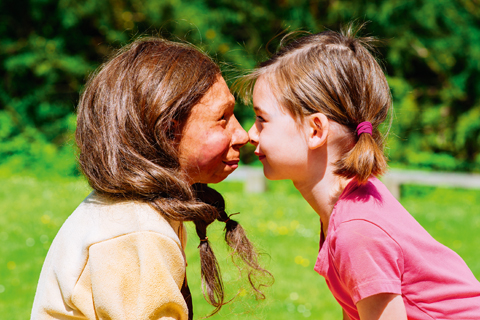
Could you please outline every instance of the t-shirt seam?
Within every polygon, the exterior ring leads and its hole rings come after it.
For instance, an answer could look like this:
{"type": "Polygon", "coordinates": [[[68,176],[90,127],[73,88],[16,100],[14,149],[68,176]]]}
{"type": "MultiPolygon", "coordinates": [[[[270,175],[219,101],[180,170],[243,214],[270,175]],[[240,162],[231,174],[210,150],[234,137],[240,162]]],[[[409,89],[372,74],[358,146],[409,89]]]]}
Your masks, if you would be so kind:
{"type": "MultiPolygon", "coordinates": [[[[404,254],[403,249],[393,237],[387,232],[382,228],[376,224],[368,220],[355,218],[356,219],[352,219],[344,221],[338,224],[337,228],[335,228],[335,233],[338,231],[342,224],[343,224],[354,221],[363,221],[368,223],[378,228],[384,232],[387,236],[395,242],[400,249],[401,250],[402,258],[402,271],[400,275],[400,279],[391,281],[399,281],[400,283],[400,291],[402,291],[402,284],[404,269],[404,254]]],[[[337,264],[336,260],[332,257],[334,257],[331,244],[328,247],[329,254],[332,258],[332,261],[335,268],[336,274],[340,275],[339,267],[337,264]]],[[[358,288],[358,286],[355,286],[354,289],[358,288]]],[[[339,279],[341,279],[340,276],[339,279]]]]}
{"type": "MultiPolygon", "coordinates": [[[[389,278],[385,278],[383,279],[373,280],[365,282],[354,287],[353,290],[354,294],[358,295],[356,296],[362,296],[358,293],[360,292],[359,288],[366,286],[371,286],[369,285],[373,283],[390,284],[400,284],[400,293],[397,293],[403,296],[401,288],[401,281],[400,279],[396,280],[388,279],[389,278]]],[[[362,299],[372,296],[376,294],[387,293],[395,293],[388,290],[384,291],[379,291],[367,296],[362,298],[357,301],[359,301],[362,299]]],[[[395,294],[397,294],[396,291],[395,294]]]]}
{"type": "Polygon", "coordinates": [[[410,299],[406,296],[404,296],[402,295],[403,298],[409,301],[411,305],[415,306],[416,308],[422,312],[427,316],[434,320],[436,319],[433,317],[426,311],[420,306],[416,303],[415,303],[410,299]]]}
{"type": "MultiPolygon", "coordinates": [[[[328,245],[327,252],[329,254],[322,257],[318,256],[317,261],[322,261],[324,264],[328,256],[332,267],[334,267],[338,277],[340,275],[339,268],[343,263],[335,263],[332,245],[332,239],[341,226],[349,222],[362,221],[366,222],[376,227],[396,243],[397,247],[400,248],[400,252],[402,260],[402,271],[399,275],[398,279],[392,281],[400,281],[400,285],[401,295],[405,300],[410,302],[411,307],[414,308],[426,318],[434,320],[435,318],[431,313],[420,304],[415,303],[404,294],[404,278],[406,274],[406,267],[410,260],[406,261],[406,252],[408,252],[399,242],[402,238],[393,236],[398,234],[396,232],[390,233],[386,231],[385,227],[389,228],[388,223],[382,227],[382,224],[378,225],[378,219],[373,218],[372,220],[364,217],[354,217],[343,220],[339,219],[341,223],[336,223],[335,218],[345,216],[346,211],[348,214],[349,199],[340,198],[335,204],[332,213],[331,228],[329,227],[330,232],[325,239],[324,245],[328,245]],[[347,201],[344,204],[343,201],[347,201]]],[[[321,266],[317,271],[320,275],[324,276],[328,284],[329,275],[321,273],[326,271],[321,266]]],[[[387,211],[377,207],[368,209],[371,212],[382,212],[387,211]]],[[[366,208],[367,207],[361,204],[358,206],[353,206],[354,209],[360,207],[366,208]]],[[[346,195],[352,194],[354,190],[350,190],[346,195]]],[[[358,286],[356,285],[354,289],[358,293],[358,286]]],[[[388,248],[393,248],[393,246],[388,246],[388,248]]],[[[405,228],[399,228],[400,231],[405,228]]],[[[371,203],[368,201],[367,206],[371,203]]]]}

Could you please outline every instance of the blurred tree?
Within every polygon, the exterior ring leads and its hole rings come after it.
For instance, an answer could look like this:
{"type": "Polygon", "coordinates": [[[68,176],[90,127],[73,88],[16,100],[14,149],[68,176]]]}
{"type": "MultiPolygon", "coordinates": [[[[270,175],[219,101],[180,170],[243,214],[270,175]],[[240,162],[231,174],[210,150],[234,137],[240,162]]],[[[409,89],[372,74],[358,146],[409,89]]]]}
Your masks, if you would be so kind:
{"type": "MultiPolygon", "coordinates": [[[[448,0],[428,1],[378,1],[366,4],[361,9],[372,22],[369,27],[372,33],[388,40],[387,45],[383,50],[394,98],[396,111],[393,130],[395,136],[390,139],[391,157],[395,161],[421,167],[446,170],[480,171],[480,13],[480,2],[475,0],[452,1],[448,0]]],[[[354,1],[348,5],[354,10],[360,10],[359,3],[356,8],[354,1]]]]}
{"type": "MultiPolygon", "coordinates": [[[[335,30],[352,20],[370,21],[363,33],[387,40],[380,50],[392,89],[396,110],[393,129],[389,140],[390,158],[396,162],[411,166],[448,170],[480,171],[480,0],[379,0],[373,1],[335,0],[264,0],[255,1],[237,0],[22,0],[3,0],[0,5],[0,166],[19,171],[27,169],[42,172],[56,171],[61,174],[76,174],[72,135],[75,125],[74,112],[79,93],[89,74],[116,48],[143,34],[161,34],[170,39],[188,40],[207,51],[219,61],[225,61],[223,68],[227,75],[238,67],[244,69],[251,68],[267,57],[269,51],[275,51],[279,38],[271,39],[287,29],[318,32],[327,28],[335,30]]],[[[251,123],[252,114],[249,108],[239,105],[238,114],[243,123],[251,123]]]]}

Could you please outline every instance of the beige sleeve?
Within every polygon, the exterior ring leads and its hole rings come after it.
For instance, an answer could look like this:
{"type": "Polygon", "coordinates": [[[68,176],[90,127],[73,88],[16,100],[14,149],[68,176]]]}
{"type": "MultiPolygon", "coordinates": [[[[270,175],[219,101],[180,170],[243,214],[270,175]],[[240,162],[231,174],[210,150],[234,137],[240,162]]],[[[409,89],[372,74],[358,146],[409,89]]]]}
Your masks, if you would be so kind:
{"type": "MultiPolygon", "coordinates": [[[[139,319],[186,320],[188,316],[188,309],[180,291],[185,275],[185,263],[182,252],[177,243],[170,238],[154,232],[140,232],[122,236],[92,245],[89,249],[89,256],[87,266],[77,284],[80,288],[76,291],[80,293],[86,290],[85,286],[91,286],[91,302],[85,305],[93,303],[95,318],[100,319],[139,319]]],[[[76,305],[80,307],[86,301],[77,301],[76,305]]],[[[85,309],[83,314],[88,314],[92,312],[85,309]]]]}

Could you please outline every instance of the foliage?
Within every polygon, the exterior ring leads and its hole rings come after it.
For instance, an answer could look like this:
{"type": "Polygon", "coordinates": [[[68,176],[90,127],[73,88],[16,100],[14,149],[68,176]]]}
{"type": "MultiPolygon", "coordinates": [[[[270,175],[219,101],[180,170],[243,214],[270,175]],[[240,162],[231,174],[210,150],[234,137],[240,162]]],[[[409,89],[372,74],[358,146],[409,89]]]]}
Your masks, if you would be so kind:
{"type": "MultiPolygon", "coordinates": [[[[114,49],[142,34],[161,34],[168,38],[187,40],[206,50],[220,61],[227,61],[223,68],[228,76],[233,69],[250,69],[275,49],[280,37],[270,41],[283,31],[300,29],[318,32],[327,28],[337,30],[351,20],[371,21],[363,32],[386,40],[386,45],[380,50],[392,89],[396,109],[393,130],[389,142],[389,155],[394,162],[417,167],[446,170],[480,171],[480,5],[478,0],[380,0],[373,1],[335,0],[264,0],[256,1],[210,0],[189,1],[181,0],[84,0],[5,0],[0,3],[0,119],[0,165],[12,171],[33,170],[41,173],[52,168],[61,174],[76,174],[76,170],[72,153],[75,105],[86,78],[114,49]]],[[[237,113],[242,122],[252,116],[250,108],[239,106],[237,113]]]]}
{"type": "MultiPolygon", "coordinates": [[[[289,319],[304,318],[339,319],[341,313],[340,308],[328,290],[324,280],[312,269],[318,252],[319,232],[319,218],[288,181],[269,183],[269,192],[262,194],[244,194],[240,183],[224,182],[214,186],[226,196],[227,209],[230,213],[241,212],[236,217],[245,228],[250,237],[264,253],[261,258],[276,279],[272,287],[265,289],[266,300],[256,301],[245,279],[239,279],[238,270],[231,262],[223,239],[224,225],[215,222],[209,229],[208,235],[219,260],[229,299],[236,296],[235,300],[223,308],[213,319],[289,319]]],[[[0,201],[2,208],[0,219],[0,257],[0,313],[4,319],[28,319],[42,265],[49,247],[58,230],[68,216],[90,191],[83,179],[74,178],[36,179],[23,176],[6,177],[0,175],[3,182],[0,186],[0,201]]],[[[480,215],[480,190],[457,190],[410,186],[404,186],[402,203],[428,231],[435,238],[458,253],[466,262],[478,279],[480,278],[480,262],[478,258],[480,215]]],[[[187,224],[189,238],[186,252],[188,264],[188,278],[194,301],[195,319],[200,319],[212,311],[212,307],[205,302],[200,291],[200,271],[198,249],[198,241],[192,224],[187,224]]]]}
{"type": "Polygon", "coordinates": [[[374,33],[387,39],[387,46],[384,52],[396,109],[393,131],[396,137],[390,139],[391,149],[391,158],[396,161],[410,164],[418,167],[449,170],[480,171],[480,165],[480,119],[478,115],[480,111],[480,63],[480,29],[479,25],[480,9],[478,1],[393,1],[385,2],[378,6],[370,5],[365,9],[372,21],[371,30],[382,30],[374,33]]]}

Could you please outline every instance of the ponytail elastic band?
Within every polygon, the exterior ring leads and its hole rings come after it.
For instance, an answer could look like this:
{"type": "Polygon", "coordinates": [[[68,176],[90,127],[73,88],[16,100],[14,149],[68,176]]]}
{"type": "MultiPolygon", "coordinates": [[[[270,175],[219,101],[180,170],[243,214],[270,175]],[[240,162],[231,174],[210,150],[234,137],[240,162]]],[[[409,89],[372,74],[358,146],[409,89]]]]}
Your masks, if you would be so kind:
{"type": "Polygon", "coordinates": [[[363,133],[367,133],[371,135],[372,135],[373,130],[371,122],[367,121],[363,122],[361,122],[357,127],[357,136],[359,136],[363,133]]]}
{"type": "Polygon", "coordinates": [[[202,242],[208,241],[208,237],[203,238],[205,239],[200,239],[201,243],[202,242]]]}

